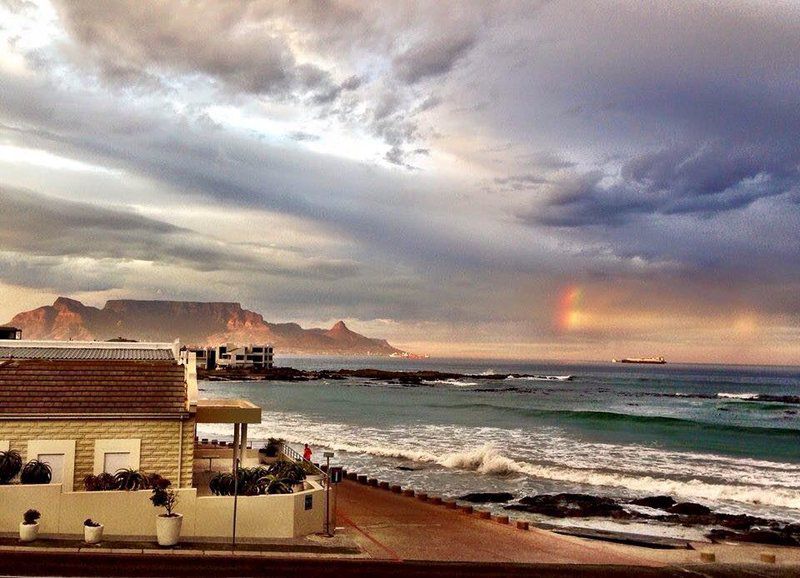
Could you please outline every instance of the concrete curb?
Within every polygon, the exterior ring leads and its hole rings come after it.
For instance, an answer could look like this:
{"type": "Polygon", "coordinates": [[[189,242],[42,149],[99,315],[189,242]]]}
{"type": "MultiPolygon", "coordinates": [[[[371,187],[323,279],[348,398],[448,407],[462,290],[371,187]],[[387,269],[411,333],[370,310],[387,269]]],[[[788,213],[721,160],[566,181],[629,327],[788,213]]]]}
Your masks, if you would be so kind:
{"type": "MultiPolygon", "coordinates": [[[[487,510],[477,510],[471,505],[459,504],[456,499],[437,496],[431,496],[426,492],[408,488],[404,489],[402,486],[354,472],[344,471],[343,475],[349,480],[378,489],[386,490],[404,497],[415,498],[421,501],[437,506],[442,506],[446,509],[461,512],[467,515],[473,515],[478,519],[490,521],[498,524],[511,526],[521,531],[530,531],[530,521],[520,519],[512,520],[506,515],[493,515],[487,510]]],[[[769,562],[768,557],[765,553],[763,562],[769,562]]]]}

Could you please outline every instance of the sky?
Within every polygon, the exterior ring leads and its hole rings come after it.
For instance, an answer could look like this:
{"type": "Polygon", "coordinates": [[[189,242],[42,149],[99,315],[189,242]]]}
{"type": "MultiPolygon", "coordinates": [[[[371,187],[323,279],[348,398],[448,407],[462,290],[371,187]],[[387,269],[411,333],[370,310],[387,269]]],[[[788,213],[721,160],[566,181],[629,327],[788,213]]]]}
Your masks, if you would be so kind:
{"type": "Polygon", "coordinates": [[[322,326],[344,318],[352,328],[418,353],[446,356],[592,360],[661,354],[672,361],[800,365],[800,4],[792,1],[492,1],[120,1],[91,2],[0,0],[0,321],[64,295],[98,306],[113,298],[236,301],[272,320],[322,326]]]}

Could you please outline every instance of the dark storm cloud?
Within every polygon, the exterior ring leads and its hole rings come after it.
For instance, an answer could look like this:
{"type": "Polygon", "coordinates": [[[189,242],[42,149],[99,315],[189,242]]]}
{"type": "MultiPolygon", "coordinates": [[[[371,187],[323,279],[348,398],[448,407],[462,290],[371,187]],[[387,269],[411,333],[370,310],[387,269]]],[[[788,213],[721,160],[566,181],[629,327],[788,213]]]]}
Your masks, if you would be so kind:
{"type": "Polygon", "coordinates": [[[703,217],[745,208],[759,199],[797,191],[800,180],[800,154],[789,154],[769,147],[739,146],[720,142],[693,149],[678,147],[634,157],[622,165],[619,176],[609,176],[600,171],[593,171],[564,178],[545,188],[546,200],[536,200],[529,210],[521,212],[519,216],[528,223],[566,227],[576,227],[590,225],[621,225],[638,215],[653,215],[696,214],[703,217]]]}
{"type": "Polygon", "coordinates": [[[419,82],[424,79],[432,78],[446,74],[466,55],[476,42],[476,37],[470,33],[463,35],[433,37],[411,47],[395,57],[393,64],[397,76],[403,81],[412,84],[419,82]]]}

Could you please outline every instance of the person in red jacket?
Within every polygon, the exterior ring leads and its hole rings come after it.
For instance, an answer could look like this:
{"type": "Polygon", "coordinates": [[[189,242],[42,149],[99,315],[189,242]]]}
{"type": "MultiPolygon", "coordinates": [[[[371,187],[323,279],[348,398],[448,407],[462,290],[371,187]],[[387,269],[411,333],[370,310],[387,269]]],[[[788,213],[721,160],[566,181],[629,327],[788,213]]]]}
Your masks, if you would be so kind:
{"type": "Polygon", "coordinates": [[[304,447],[303,458],[307,461],[311,461],[312,455],[312,451],[308,444],[306,443],[304,447]]]}

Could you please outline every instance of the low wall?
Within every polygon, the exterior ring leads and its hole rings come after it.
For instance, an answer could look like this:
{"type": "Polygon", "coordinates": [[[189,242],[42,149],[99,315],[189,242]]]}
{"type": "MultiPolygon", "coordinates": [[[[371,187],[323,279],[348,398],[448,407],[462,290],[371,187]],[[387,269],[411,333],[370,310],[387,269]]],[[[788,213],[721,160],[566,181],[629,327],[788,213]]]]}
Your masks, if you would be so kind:
{"type": "MultiPolygon", "coordinates": [[[[60,484],[46,485],[16,485],[0,486],[0,532],[16,533],[25,511],[30,508],[38,509],[42,515],[40,522],[42,534],[79,535],[83,533],[83,523],[86,518],[91,518],[105,525],[104,535],[119,537],[138,537],[155,536],[155,519],[163,510],[153,507],[150,501],[151,491],[63,492],[60,484]]],[[[292,538],[324,531],[324,491],[318,483],[310,482],[305,490],[291,494],[256,496],[239,496],[237,507],[237,536],[243,538],[292,538]]],[[[181,537],[216,538],[230,538],[232,533],[233,497],[211,496],[198,497],[195,488],[178,490],[177,512],[184,515],[181,537]]]]}

